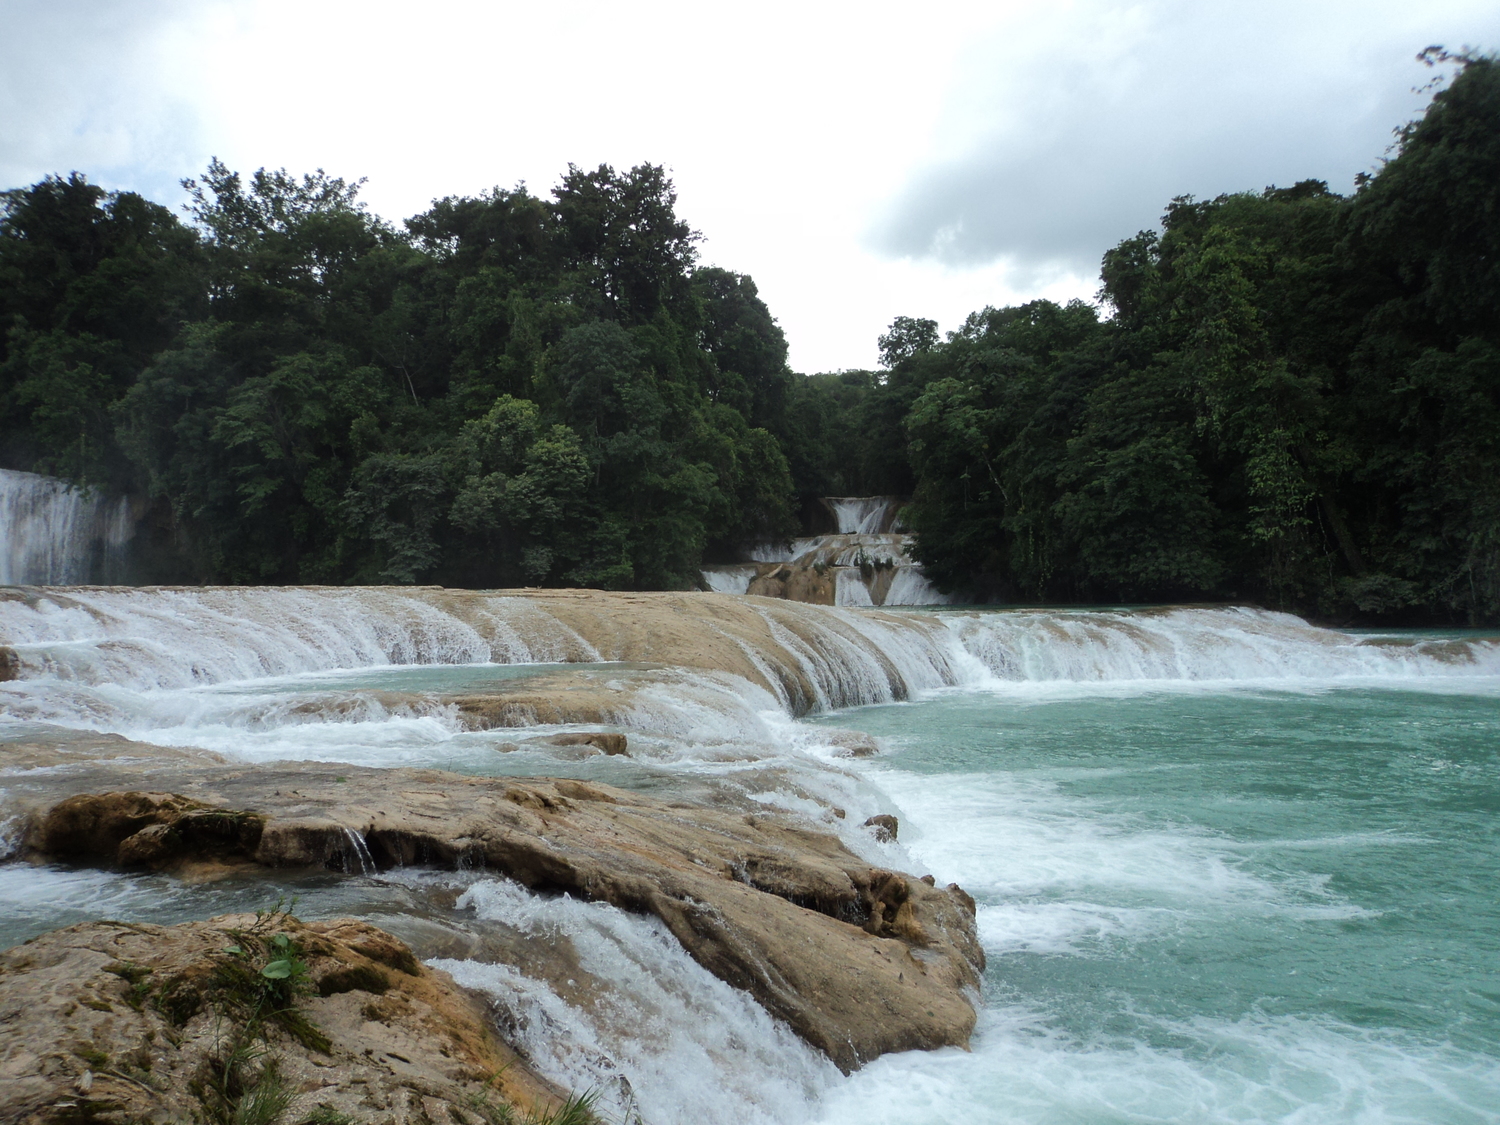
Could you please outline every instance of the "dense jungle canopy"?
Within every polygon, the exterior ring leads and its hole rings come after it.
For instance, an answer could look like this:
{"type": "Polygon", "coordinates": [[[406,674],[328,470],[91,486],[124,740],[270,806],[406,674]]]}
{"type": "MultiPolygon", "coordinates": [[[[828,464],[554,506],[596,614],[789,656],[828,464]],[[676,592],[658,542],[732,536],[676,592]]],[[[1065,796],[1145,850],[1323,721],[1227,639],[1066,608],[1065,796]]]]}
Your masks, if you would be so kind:
{"type": "Polygon", "coordinates": [[[520,188],[440,201],[398,229],[365,210],[355,185],[327,175],[236,174],[216,161],[188,189],[186,219],[132,192],[106,192],[76,172],[0,195],[0,463],[150,497],[153,525],[183,579],[234,582],[438,582],[455,585],[573,584],[621,588],[683,588],[746,540],[788,537],[816,495],[903,494],[919,557],[939,584],[985,600],[1063,602],[1240,599],[1349,619],[1500,622],[1500,62],[1469,54],[1377,169],[1345,197],[1318,181],[1168,205],[1160,230],[1142,232],[1104,254],[1100,306],[1043,302],[977,312],[944,339],[931,320],[900,317],[880,340],[882,369],[802,376],[788,370],[785,339],[749,277],[702,265],[662,168],[569,170],[547,199],[520,188]]]}

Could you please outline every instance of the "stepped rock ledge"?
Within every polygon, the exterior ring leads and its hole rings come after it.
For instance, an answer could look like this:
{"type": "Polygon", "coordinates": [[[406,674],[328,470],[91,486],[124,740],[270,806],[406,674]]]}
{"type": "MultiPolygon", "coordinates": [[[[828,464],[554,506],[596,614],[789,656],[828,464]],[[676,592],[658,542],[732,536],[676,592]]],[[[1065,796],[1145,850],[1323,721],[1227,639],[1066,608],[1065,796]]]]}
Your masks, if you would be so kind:
{"type": "Polygon", "coordinates": [[[966,1044],[976,1018],[972,1002],[984,961],[975,933],[973,900],[954,884],[946,888],[862,861],[835,838],[777,814],[699,807],[579,781],[481,778],[429,770],[383,770],[309,763],[184,769],[179,760],[170,770],[172,789],[96,788],[102,771],[147,781],[140,763],[120,762],[74,778],[86,790],[42,800],[27,811],[21,851],[29,859],[176,872],[200,879],[240,865],[361,871],[364,866],[480,866],[542,893],[564,893],[659,917],[691,956],[716,976],[745,991],[847,1071],[885,1052],[966,1044]]]}
{"type": "MultiPolygon", "coordinates": [[[[983,967],[972,899],[960,889],[875,865],[809,821],[714,795],[694,804],[577,780],[480,777],[433,770],[285,761],[248,765],[200,749],[156,747],[118,736],[55,728],[3,747],[13,860],[167,872],[194,881],[262,867],[364,873],[398,867],[483,869],[543,894],[563,894],[658,918],[699,965],[748,994],[847,1072],[888,1051],[968,1045],[983,967]]],[[[65,667],[73,650],[44,643],[14,645],[0,662],[9,678],[173,676],[160,648],[141,647],[134,613],[165,604],[178,621],[213,620],[218,639],[228,676],[247,658],[274,675],[276,650],[239,616],[260,614],[323,644],[308,622],[379,611],[390,663],[547,660],[576,666],[427,701],[472,727],[524,728],[537,723],[621,724],[647,734],[677,687],[737,697],[751,686],[771,692],[788,713],[906,696],[913,675],[882,641],[917,642],[922,676],[944,678],[941,625],[928,620],[707,594],[636,595],[554,591],[105,589],[10,589],[0,594],[20,614],[83,610],[103,635],[87,666],[65,667]],[[651,688],[652,709],[631,703],[641,687],[651,688]],[[597,660],[634,662],[600,670],[597,660]]],[[[138,1008],[105,1029],[78,1030],[98,1009],[72,992],[108,990],[99,959],[167,959],[211,940],[214,922],[162,928],[96,923],[46,935],[7,954],[0,975],[0,1077],[29,1073],[41,1084],[31,1093],[62,1105],[85,1079],[71,1062],[35,1070],[41,1057],[73,1058],[63,1040],[146,1032],[138,1008]],[[67,961],[80,966],[76,982],[57,976],[67,961]],[[127,958],[117,946],[147,943],[127,958]]],[[[440,1009],[462,1024],[489,1002],[430,972],[422,981],[454,998],[423,1000],[429,1024],[440,1009]]],[[[552,737],[591,752],[629,753],[625,734],[602,732],[552,737]]],[[[540,1104],[557,1093],[520,1067],[521,1103],[540,1104]]],[[[467,1097],[432,1072],[423,1097],[467,1097]]],[[[377,932],[362,922],[312,924],[328,946],[340,925],[377,932]]],[[[471,1054],[502,1051],[461,1030],[471,1054]]],[[[395,1106],[402,1096],[389,1081],[383,1099],[395,1106]]],[[[846,731],[861,753],[869,740],[846,731]]]]}

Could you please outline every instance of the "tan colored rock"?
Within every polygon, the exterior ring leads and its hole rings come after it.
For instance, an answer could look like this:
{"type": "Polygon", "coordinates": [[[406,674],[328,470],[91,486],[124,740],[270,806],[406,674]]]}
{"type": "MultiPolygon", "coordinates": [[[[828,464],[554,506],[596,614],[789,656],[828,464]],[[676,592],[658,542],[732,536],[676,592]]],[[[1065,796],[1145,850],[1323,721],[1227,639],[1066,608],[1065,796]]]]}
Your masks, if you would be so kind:
{"type": "Polygon", "coordinates": [[[563,892],[661,918],[689,954],[716,976],[746,991],[847,1071],[887,1051],[966,1044],[976,1018],[968,996],[978,988],[984,958],[975,934],[973,901],[955,888],[940,890],[899,873],[872,867],[830,836],[775,814],[683,805],[582,781],[479,778],[422,770],[373,770],[299,762],[293,766],[179,771],[172,793],[123,790],[74,794],[35,809],[23,843],[32,857],[203,872],[205,865],[316,866],[359,873],[365,852],[378,865],[483,865],[540,892],[563,892]]]}
{"type": "Polygon", "coordinates": [[[294,1010],[308,1026],[268,1020],[252,1047],[268,1052],[245,1066],[248,1086],[271,1060],[294,1099],[285,1120],[299,1120],[322,1105],[353,1120],[409,1125],[473,1119],[477,1099],[544,1111],[560,1104],[564,1093],[535,1073],[489,1030],[483,1001],[458,988],[445,973],[423,967],[401,941],[365,923],[347,919],[305,924],[284,916],[233,915],[170,927],[100,921],[53,932],[0,954],[0,1121],[22,1125],[61,1125],[84,1121],[163,1125],[202,1120],[215,1072],[248,1012],[234,1002],[232,961],[248,959],[252,984],[273,935],[283,933],[296,942],[309,971],[294,1010]]]}
{"type": "Polygon", "coordinates": [[[615,732],[571,732],[550,736],[545,741],[552,745],[563,746],[590,746],[608,755],[625,755],[629,752],[626,734],[615,732]]]}
{"type": "Polygon", "coordinates": [[[861,758],[873,756],[880,753],[881,747],[871,735],[860,731],[837,728],[826,728],[820,732],[820,738],[837,748],[841,756],[861,758]]]}
{"type": "MultiPolygon", "coordinates": [[[[851,624],[846,611],[833,611],[833,570],[820,577],[811,567],[800,581],[820,584],[804,592],[806,600],[824,604],[699,592],[622,593],[586,590],[469,591],[427,587],[337,589],[277,588],[266,595],[367,599],[376,612],[383,601],[419,602],[451,616],[503,650],[518,630],[560,662],[612,661],[727,673],[765,687],[782,696],[793,715],[805,714],[820,703],[810,676],[807,653],[832,661],[845,646],[857,649],[876,663],[887,678],[890,699],[907,699],[910,687],[885,652],[851,624]]],[[[496,726],[575,722],[613,726],[606,714],[621,704],[610,685],[620,671],[587,673],[582,666],[576,675],[503,682],[473,696],[465,713],[496,726]]],[[[863,618],[894,637],[926,638],[947,646],[947,632],[942,622],[919,615],[863,610],[863,618]]],[[[47,601],[65,607],[87,608],[83,602],[71,602],[68,588],[0,588],[0,601],[47,601]]],[[[844,706],[874,701],[851,693],[846,681],[834,676],[824,686],[829,706],[844,706]]],[[[255,598],[256,588],[162,590],[186,596],[255,598]]],[[[45,658],[20,655],[17,676],[23,678],[52,674],[45,658]]],[[[319,701],[306,704],[309,710],[337,709],[339,704],[319,701]]],[[[389,692],[390,701],[397,704],[414,697],[389,692]]],[[[387,699],[387,693],[365,692],[364,698],[387,699]]]]}
{"type": "Polygon", "coordinates": [[[881,814],[870,817],[865,821],[863,826],[873,828],[876,838],[882,842],[893,842],[897,840],[899,829],[899,822],[896,816],[889,814],[881,814]]]}
{"type": "Polygon", "coordinates": [[[810,604],[833,606],[836,598],[836,584],[832,569],[781,563],[764,565],[748,585],[747,594],[810,604]]]}

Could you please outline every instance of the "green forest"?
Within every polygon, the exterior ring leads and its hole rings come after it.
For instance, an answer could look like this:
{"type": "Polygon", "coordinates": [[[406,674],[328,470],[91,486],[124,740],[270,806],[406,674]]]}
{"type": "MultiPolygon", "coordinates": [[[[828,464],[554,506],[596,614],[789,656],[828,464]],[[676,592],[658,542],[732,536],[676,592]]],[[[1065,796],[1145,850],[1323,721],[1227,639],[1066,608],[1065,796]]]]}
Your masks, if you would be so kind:
{"type": "Polygon", "coordinates": [[[442,199],[398,228],[367,211],[356,184],[326,174],[236,173],[217,161],[190,182],[183,215],[131,192],[107,192],[77,172],[0,194],[0,467],[43,472],[144,498],[156,577],[232,583],[439,583],[457,586],[571,585],[626,589],[688,589],[705,561],[730,561],[743,543],[795,535],[818,495],[902,495],[919,558],[940,587],[974,600],[1024,604],[1241,600],[1346,621],[1500,623],[1500,61],[1424,52],[1456,71],[1348,197],[1314,180],[1204,200],[1170,200],[1161,223],[1104,253],[1098,301],[982,309],[944,338],[933,321],[901,316],[880,339],[881,369],[802,375],[788,369],[786,340],[750,277],[698,264],[697,241],[662,167],[569,169],[547,198],[520,188],[442,199]]]}

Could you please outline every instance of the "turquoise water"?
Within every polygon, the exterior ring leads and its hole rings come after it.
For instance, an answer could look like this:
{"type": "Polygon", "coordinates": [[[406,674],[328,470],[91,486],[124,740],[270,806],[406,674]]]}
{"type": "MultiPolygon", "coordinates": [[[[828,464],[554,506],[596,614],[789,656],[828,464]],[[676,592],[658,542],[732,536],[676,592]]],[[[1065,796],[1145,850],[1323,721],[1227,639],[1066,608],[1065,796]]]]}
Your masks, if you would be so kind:
{"type": "MultiPolygon", "coordinates": [[[[600,1091],[607,1121],[639,1111],[647,1125],[1024,1125],[1500,1123],[1500,647],[1466,633],[1347,636],[1244,607],[939,613],[942,627],[903,632],[855,611],[817,611],[840,623],[786,649],[828,699],[890,699],[895,684],[870,651],[882,650],[917,701],[844,711],[799,724],[750,684],[683,671],[612,663],[528,602],[495,598],[493,640],[434,606],[381,591],[94,591],[40,607],[0,600],[0,637],[31,661],[29,676],[0,685],[0,742],[107,732],[162,745],[207,747],[243,764],[295,760],[585,777],[692,801],[752,802],[806,816],[877,864],[930,872],[973,893],[989,965],[973,1049],[889,1055],[848,1077],[687,956],[659,923],[599,904],[531,895],[492,871],[256,872],[205,886],[149,875],[0,863],[0,946],[95,916],[170,922],[297,897],[304,917],[352,913],[389,927],[487,995],[548,1075],[566,1087],[600,1091]],[[630,756],[592,755],[548,741],[561,727],[467,731],[439,696],[488,689],[501,679],[563,671],[622,690],[608,727],[629,733],[630,756]],[[887,747],[878,757],[852,761],[825,737],[828,725],[867,729],[887,747]],[[879,811],[901,816],[899,844],[877,843],[860,822],[879,811]],[[573,1003],[575,961],[600,983],[594,1003],[573,1003]]],[[[6,793],[25,797],[31,776],[0,763],[0,857],[13,854],[21,822],[6,793]]]]}
{"type": "Polygon", "coordinates": [[[902,814],[902,841],[919,867],[960,883],[978,899],[981,934],[989,954],[984,1017],[973,1055],[885,1060],[829,1100],[828,1121],[1368,1121],[1480,1122],[1500,1117],[1500,698],[1396,690],[1200,691],[1034,701],[1007,694],[945,694],[919,703],[862,709],[830,719],[880,735],[893,748],[869,774],[902,814]]]}

